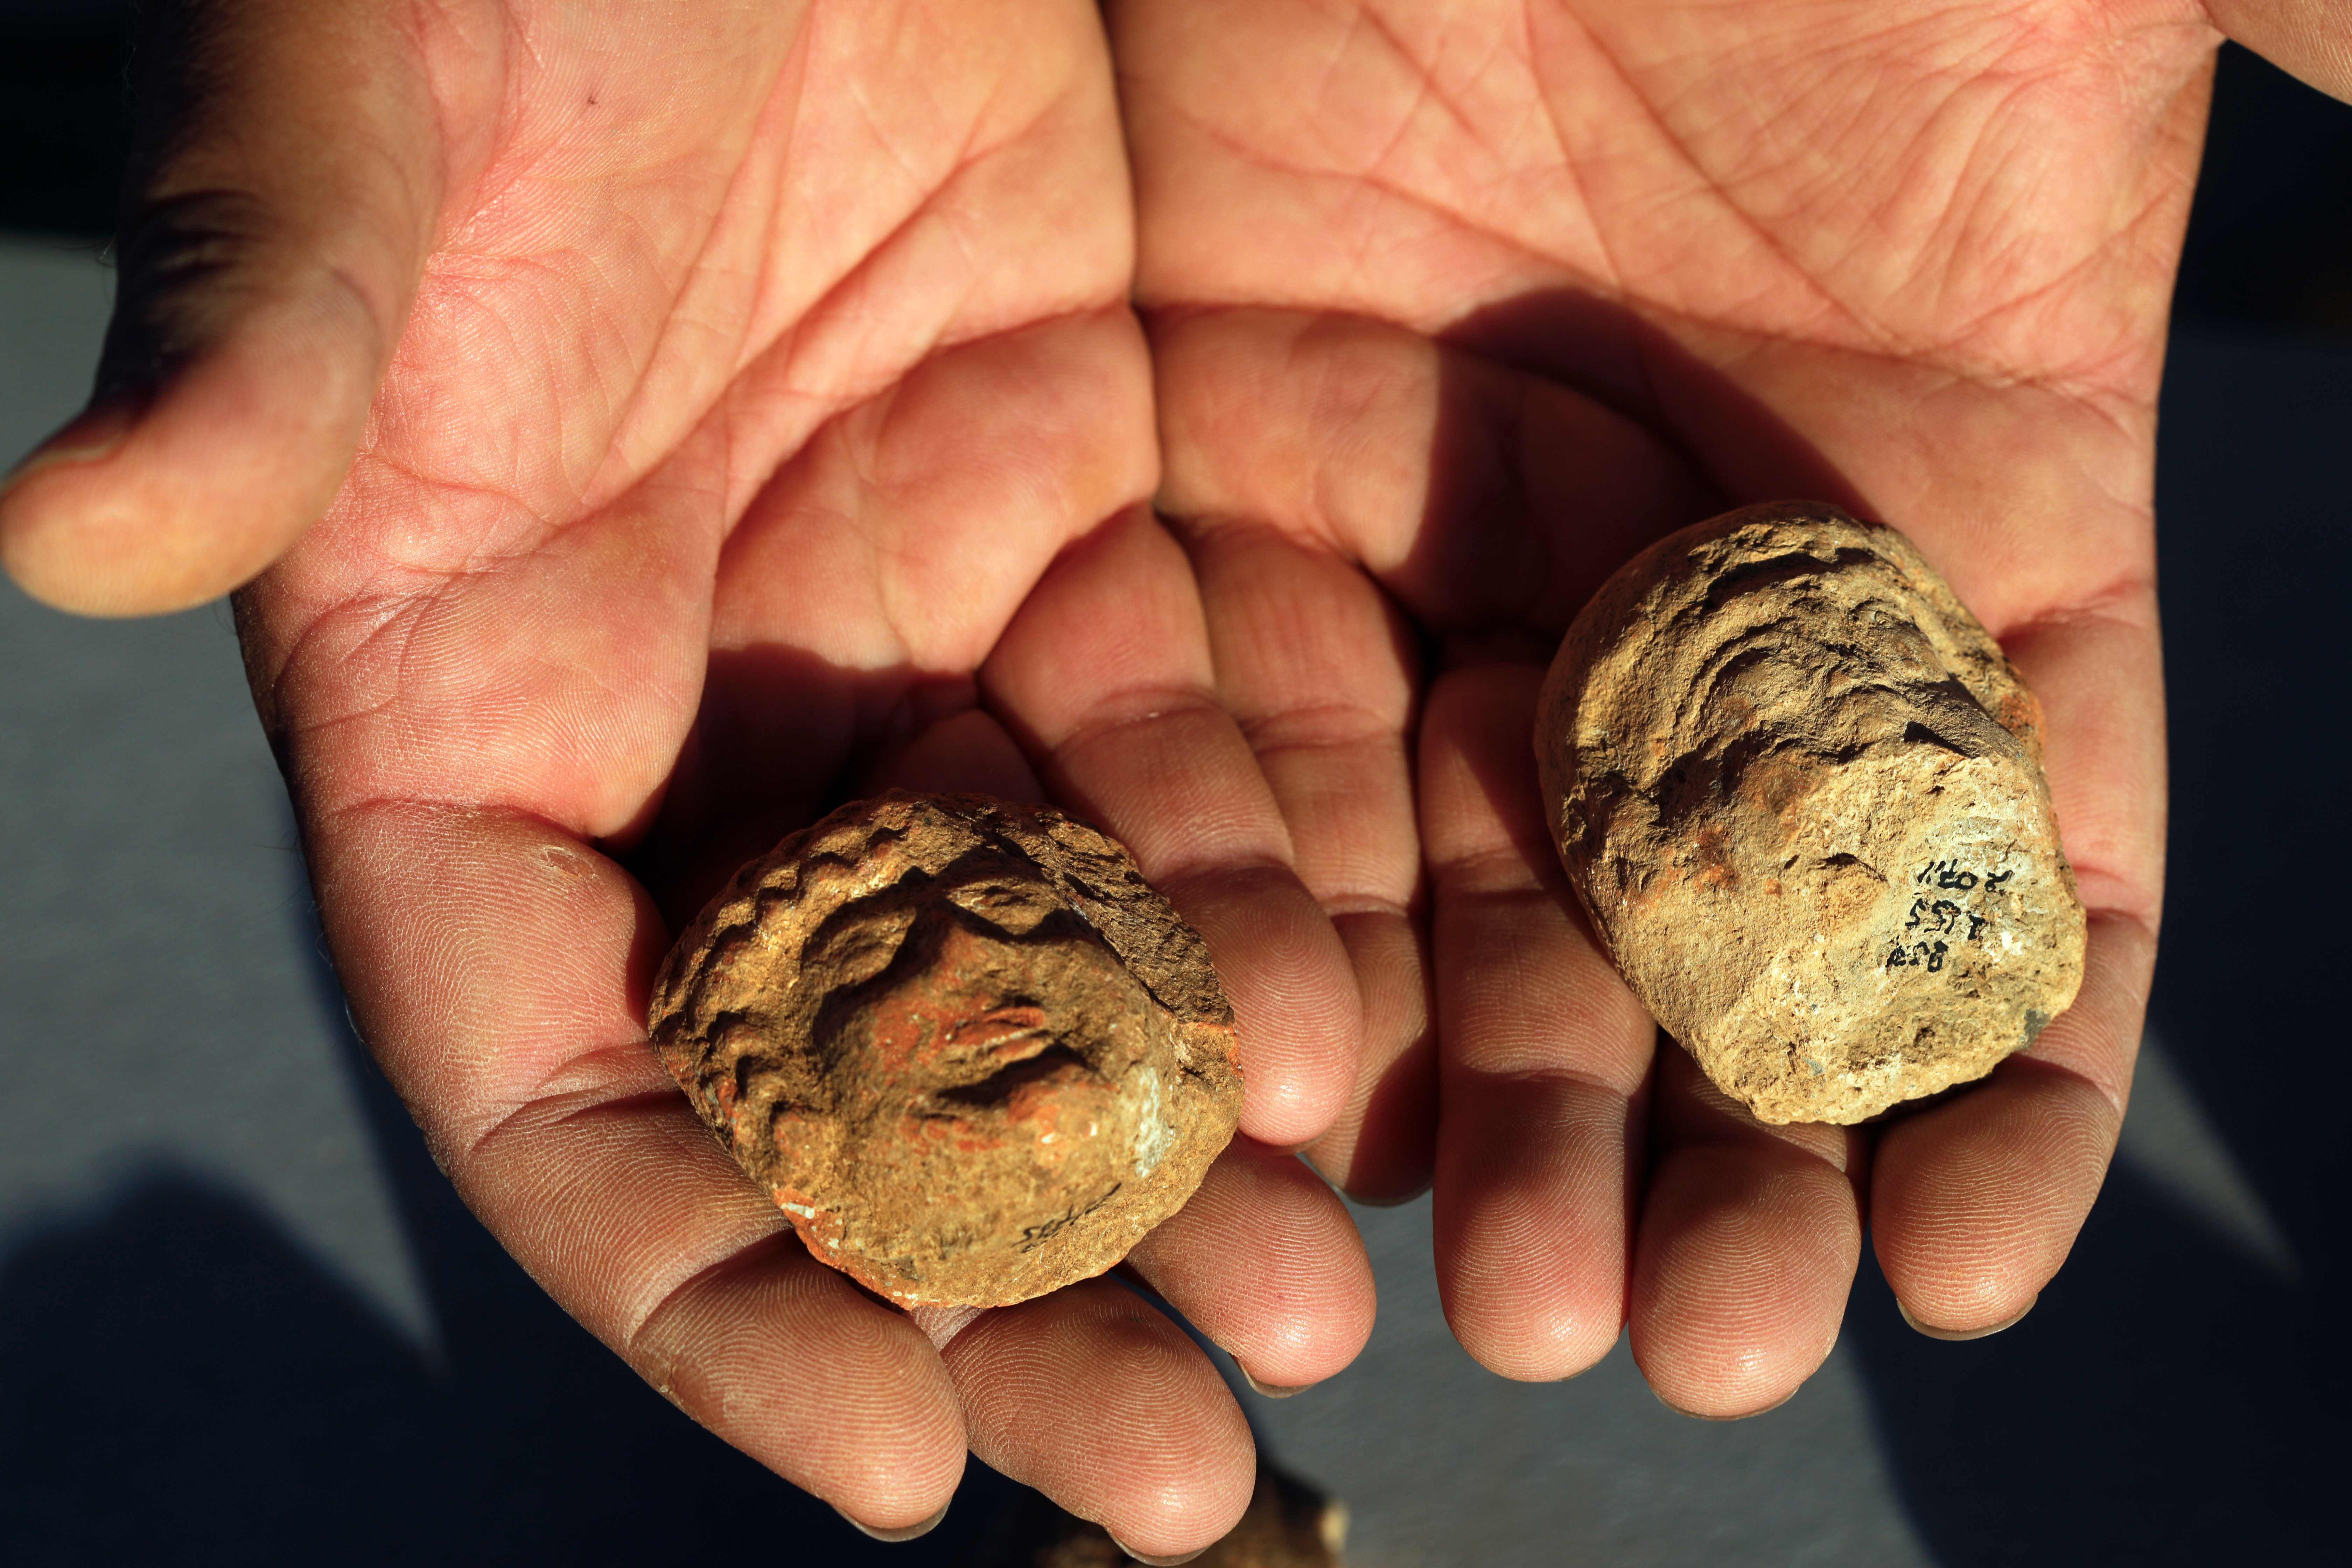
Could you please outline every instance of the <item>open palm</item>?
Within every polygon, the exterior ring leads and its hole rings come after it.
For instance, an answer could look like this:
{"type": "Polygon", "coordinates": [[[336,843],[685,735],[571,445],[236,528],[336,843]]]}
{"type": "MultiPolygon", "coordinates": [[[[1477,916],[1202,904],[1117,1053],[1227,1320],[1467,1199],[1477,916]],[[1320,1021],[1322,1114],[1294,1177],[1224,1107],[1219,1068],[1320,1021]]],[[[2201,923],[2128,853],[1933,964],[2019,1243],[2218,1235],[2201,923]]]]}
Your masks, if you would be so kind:
{"type": "Polygon", "coordinates": [[[98,402],[0,492],[0,556],[34,592],[80,609],[129,614],[194,603],[268,569],[238,599],[254,688],[295,790],[330,938],[358,1021],[468,1201],[551,1293],[699,1420],[873,1529],[914,1528],[945,1502],[967,1447],[1153,1553],[1204,1544],[1248,1495],[1249,1436],[1208,1363],[1168,1321],[1106,1281],[963,1322],[896,1313],[811,1260],[702,1132],[643,1044],[645,987],[674,926],[734,863],[841,795],[888,783],[1047,794],[1118,832],[1206,936],[1237,1003],[1249,1088],[1237,1146],[1132,1268],[1265,1384],[1307,1384],[1344,1365],[1368,1331],[1371,1288],[1345,1213],[1284,1146],[1370,1199],[1434,1187],[1439,1277],[1464,1343],[1502,1373],[1555,1378],[1590,1365],[1623,1330],[1661,1394],[1696,1414],[1740,1415],[1785,1398],[1832,1344],[1866,1226],[1905,1309],[1929,1331],[1966,1334],[2013,1321],[2060,1264],[2101,1180],[2126,1097],[2159,911],[2164,773],[2149,516],[2154,392],[2218,17],[2340,93],[2352,83],[2325,0],[1113,0],[1110,53],[1086,0],[633,5],[530,0],[220,0],[159,9],[157,121],[98,402]],[[1811,494],[1904,526],[2005,645],[2042,697],[2060,824],[2093,913],[2090,972],[2074,1009],[1975,1090],[1873,1130],[1759,1126],[1658,1041],[1563,898],[1528,754],[1535,685],[1577,605],[1642,542],[1734,502],[1811,494]]]}
{"type": "Polygon", "coordinates": [[[1107,1279],[980,1318],[908,1318],[815,1263],[704,1132],[643,1043],[646,989],[669,936],[739,862],[850,793],[893,783],[1055,796],[1119,834],[1208,939],[1235,999],[1248,1079],[1243,1133],[1192,1204],[1133,1256],[1133,1268],[1267,1384],[1307,1384],[1344,1365],[1370,1327],[1370,1279],[1337,1197],[1277,1147],[1311,1139],[1339,1109],[1354,1070],[1354,1011],[1316,994],[1334,939],[1294,875],[1280,817],[1236,729],[1214,704],[1199,603],[1181,552],[1141,506],[1159,477],[1145,342],[1127,303],[1133,247],[1126,167],[1100,21],[1087,4],[596,6],[482,1],[438,7],[320,6],[182,41],[214,95],[190,105],[125,246],[125,299],[105,374],[115,394],[11,494],[11,563],[37,585],[102,608],[143,608],[214,593],[287,551],[238,600],[253,685],[293,785],[326,927],[356,1020],[468,1203],[562,1304],[701,1422],[874,1529],[910,1529],[944,1507],[970,1448],[1150,1552],[1194,1548],[1231,1525],[1252,1486],[1249,1434],[1218,1373],[1174,1323],[1107,1279]]]}
{"type": "Polygon", "coordinates": [[[1534,1379],[1581,1371],[1630,1327],[1635,1357],[1669,1404],[1717,1417],[1765,1409],[1791,1394],[1833,1343],[1865,1226],[1905,1310],[1933,1332],[1984,1331],[2023,1312],[2063,1259],[2099,1184],[2119,1126],[2152,958],[2161,882],[2164,780],[2151,510],[2154,415],[2167,301],[2195,169],[2214,35],[2200,12],[2168,1],[2047,0],[2001,7],[1796,0],[1477,0],[1441,7],[1381,0],[1127,0],[1113,22],[1139,198],[1139,299],[1155,348],[1170,513],[1202,583],[1222,698],[1248,732],[1292,831],[1300,872],[1348,935],[1365,994],[1368,1050],[1354,1110],[1318,1148],[1323,1167],[1367,1195],[1408,1193],[1433,1168],[1439,1279],[1456,1333],[1491,1368],[1534,1379]],[[1657,1039],[1565,899],[1528,759],[1534,691],[1565,625],[1598,582],[1649,539],[1734,503],[1810,495],[1902,525],[2002,642],[2045,703],[2058,817],[2093,916],[2089,976],[2073,1011],[1973,1093],[1878,1129],[1762,1126],[1657,1039]]]}

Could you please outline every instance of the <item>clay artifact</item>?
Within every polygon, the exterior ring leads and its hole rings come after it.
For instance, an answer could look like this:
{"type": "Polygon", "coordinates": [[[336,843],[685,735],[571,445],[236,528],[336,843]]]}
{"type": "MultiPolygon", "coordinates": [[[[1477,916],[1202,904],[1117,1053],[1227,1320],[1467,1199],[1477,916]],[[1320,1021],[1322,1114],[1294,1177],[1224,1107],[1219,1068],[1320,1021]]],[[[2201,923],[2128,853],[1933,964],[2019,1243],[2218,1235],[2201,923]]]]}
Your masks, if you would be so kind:
{"type": "Polygon", "coordinates": [[[1985,1074],[2073,1003],[2082,977],[2086,921],[2059,837],[2042,762],[2041,710],[1993,641],[1904,536],[1817,503],[1780,503],[1740,510],[1669,536],[1619,570],[1575,620],[1543,687],[1535,737],[1544,797],[1569,879],[1608,952],[1639,998],[1718,1086],[1767,1122],[1852,1122],[1985,1074]]]}
{"type": "Polygon", "coordinates": [[[1060,813],[980,796],[893,794],[845,806],[746,867],[681,937],[656,981],[649,1028],[667,1067],[742,1168],[785,1211],[813,1255],[900,1305],[1010,1305],[1106,1270],[1187,1200],[1234,1131],[1242,1094],[1231,1010],[1203,943],[1110,837],[1060,813]]]}

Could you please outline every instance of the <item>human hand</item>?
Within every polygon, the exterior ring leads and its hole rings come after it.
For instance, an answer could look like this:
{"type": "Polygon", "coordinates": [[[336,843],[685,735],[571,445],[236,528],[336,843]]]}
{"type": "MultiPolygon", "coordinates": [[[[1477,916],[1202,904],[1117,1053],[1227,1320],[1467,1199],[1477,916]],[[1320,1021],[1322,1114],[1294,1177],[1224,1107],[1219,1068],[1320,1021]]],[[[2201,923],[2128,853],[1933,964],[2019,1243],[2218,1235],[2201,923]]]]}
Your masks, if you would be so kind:
{"type": "Polygon", "coordinates": [[[909,1320],[815,1262],[702,1130],[643,1041],[646,986],[669,935],[738,861],[848,793],[895,783],[1053,796],[1116,832],[1208,939],[1237,1005],[1248,1084],[1243,1133],[1191,1205],[1133,1255],[1132,1269],[1266,1383],[1308,1384],[1345,1364],[1370,1328],[1370,1282],[1354,1231],[1329,1190],[1277,1148],[1311,1139],[1336,1113],[1353,1071],[1354,1002],[1314,988],[1345,969],[1322,916],[1288,868],[1285,827],[1243,739],[1212,698],[1201,611],[1182,554],[1139,505],[1158,481],[1149,369],[1127,297],[1133,251],[1127,178],[1098,16],[1083,0],[851,6],[251,1],[207,7],[142,56],[191,67],[171,138],[155,142],[125,261],[104,399],[5,495],[7,563],[36,592],[84,609],[143,612],[200,600],[282,557],[237,599],[252,685],[294,793],[329,939],[358,1025],[467,1203],[563,1306],[698,1420],[871,1529],[908,1530],[944,1508],[970,1449],[1150,1553],[1187,1552],[1222,1534],[1251,1494],[1248,1429],[1211,1363],[1169,1320],[1102,1279],[973,1321],[909,1320]]]}
{"type": "Polygon", "coordinates": [[[1965,1337],[2014,1321],[2062,1263],[2104,1177],[2127,1094],[2160,911],[2165,785],[2151,510],[2154,416],[2166,321],[2218,35],[2193,4],[2052,0],[2000,7],[1682,0],[1484,0],[1437,8],[1382,0],[1122,0],[1112,18],[1139,203],[1139,300],[1155,346],[1169,512],[1202,580],[1221,695],[1254,740],[1310,887],[1349,931],[1368,1005],[1364,1081],[1316,1158],[1354,1191],[1398,1196],[1433,1171],[1436,1266],[1450,1321],[1478,1360],[1516,1378],[1562,1378],[1594,1363],[1629,1326],[1634,1357],[1670,1405],[1712,1417],[1754,1414],[1787,1399],[1834,1343],[1865,1226],[1903,1310],[1928,1332],[1965,1337]],[[2073,1010],[1983,1083],[1948,1101],[1869,1129],[1759,1124],[1657,1037],[1565,896],[1528,756],[1534,693],[1563,628],[1595,585],[1646,541],[1733,504],[1811,495],[1902,525],[2005,646],[2046,707],[2049,770],[2064,841],[2092,913],[2088,975],[2073,1010]]]}

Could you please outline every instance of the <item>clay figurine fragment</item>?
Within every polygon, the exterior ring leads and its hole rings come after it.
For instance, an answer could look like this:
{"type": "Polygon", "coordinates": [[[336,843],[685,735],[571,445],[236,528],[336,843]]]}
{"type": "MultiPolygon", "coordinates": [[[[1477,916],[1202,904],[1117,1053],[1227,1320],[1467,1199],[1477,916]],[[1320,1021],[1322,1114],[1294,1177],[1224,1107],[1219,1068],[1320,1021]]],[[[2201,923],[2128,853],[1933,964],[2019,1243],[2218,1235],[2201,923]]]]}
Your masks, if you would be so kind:
{"type": "Polygon", "coordinates": [[[745,868],[678,941],[656,982],[652,1037],[671,1073],[743,1168],[787,1214],[814,1255],[900,1305],[1008,1305],[1105,1271],[1188,1199],[1234,1131],[1242,1094],[1231,1013],[1204,945],[1113,839],[1057,812],[978,796],[892,794],[840,809],[745,868]]]}
{"type": "Polygon", "coordinates": [[[1766,1121],[1858,1122],[1903,1101],[1983,1076],[2073,1003],[2082,977],[2086,921],[2058,835],[2041,756],[2040,710],[1994,642],[1903,535],[1816,503],[1782,503],[1742,509],[1667,537],[1616,573],[1571,626],[1542,691],[1535,739],[1545,798],[1568,876],[1609,953],[1639,998],[1718,1086],[1766,1121]]]}

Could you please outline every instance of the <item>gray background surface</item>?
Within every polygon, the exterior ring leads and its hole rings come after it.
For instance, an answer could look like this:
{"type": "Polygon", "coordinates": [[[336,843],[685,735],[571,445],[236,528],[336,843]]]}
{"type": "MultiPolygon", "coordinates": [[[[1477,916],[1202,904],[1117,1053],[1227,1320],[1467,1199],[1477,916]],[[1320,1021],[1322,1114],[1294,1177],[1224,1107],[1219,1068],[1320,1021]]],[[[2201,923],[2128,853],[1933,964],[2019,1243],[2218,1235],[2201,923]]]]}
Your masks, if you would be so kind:
{"type": "MultiPolygon", "coordinates": [[[[10,1563],[687,1561],[709,1550],[687,1526],[686,1499],[719,1490],[764,1518],[783,1562],[956,1563],[1012,1489],[976,1466],[948,1526],[919,1545],[879,1548],[690,1426],[551,1306],[457,1205],[351,1036],[317,947],[283,792],[251,712],[224,609],[127,625],[79,622],[0,592],[0,1552],[10,1563]]],[[[2170,911],[2148,1046],[2118,1166],[2069,1267],[2019,1330],[1970,1345],[1912,1336],[1866,1261],[1839,1350],[1792,1403],[1764,1419],[1710,1426],[1659,1407],[1623,1352],[1567,1385],[1515,1386],[1477,1370],[1444,1330],[1427,1258],[1428,1204],[1360,1214],[1381,1283],[1381,1319],[1367,1354],[1333,1383],[1286,1403],[1242,1396],[1268,1450],[1351,1507],[1354,1564],[2303,1563],[2337,1557],[2347,1380],[2320,1338],[2320,1303],[2345,1300],[2335,1207],[2347,1142],[2323,1079],[2341,1054],[2344,974],[2345,644],[2352,543],[2340,476],[2352,415],[2352,346],[2294,342],[2203,324],[2177,338],[2164,407],[2161,521],[2177,777],[2170,911]]],[[[23,239],[0,244],[0,461],[15,456],[78,406],[106,316],[108,275],[91,249],[23,239]]]]}

